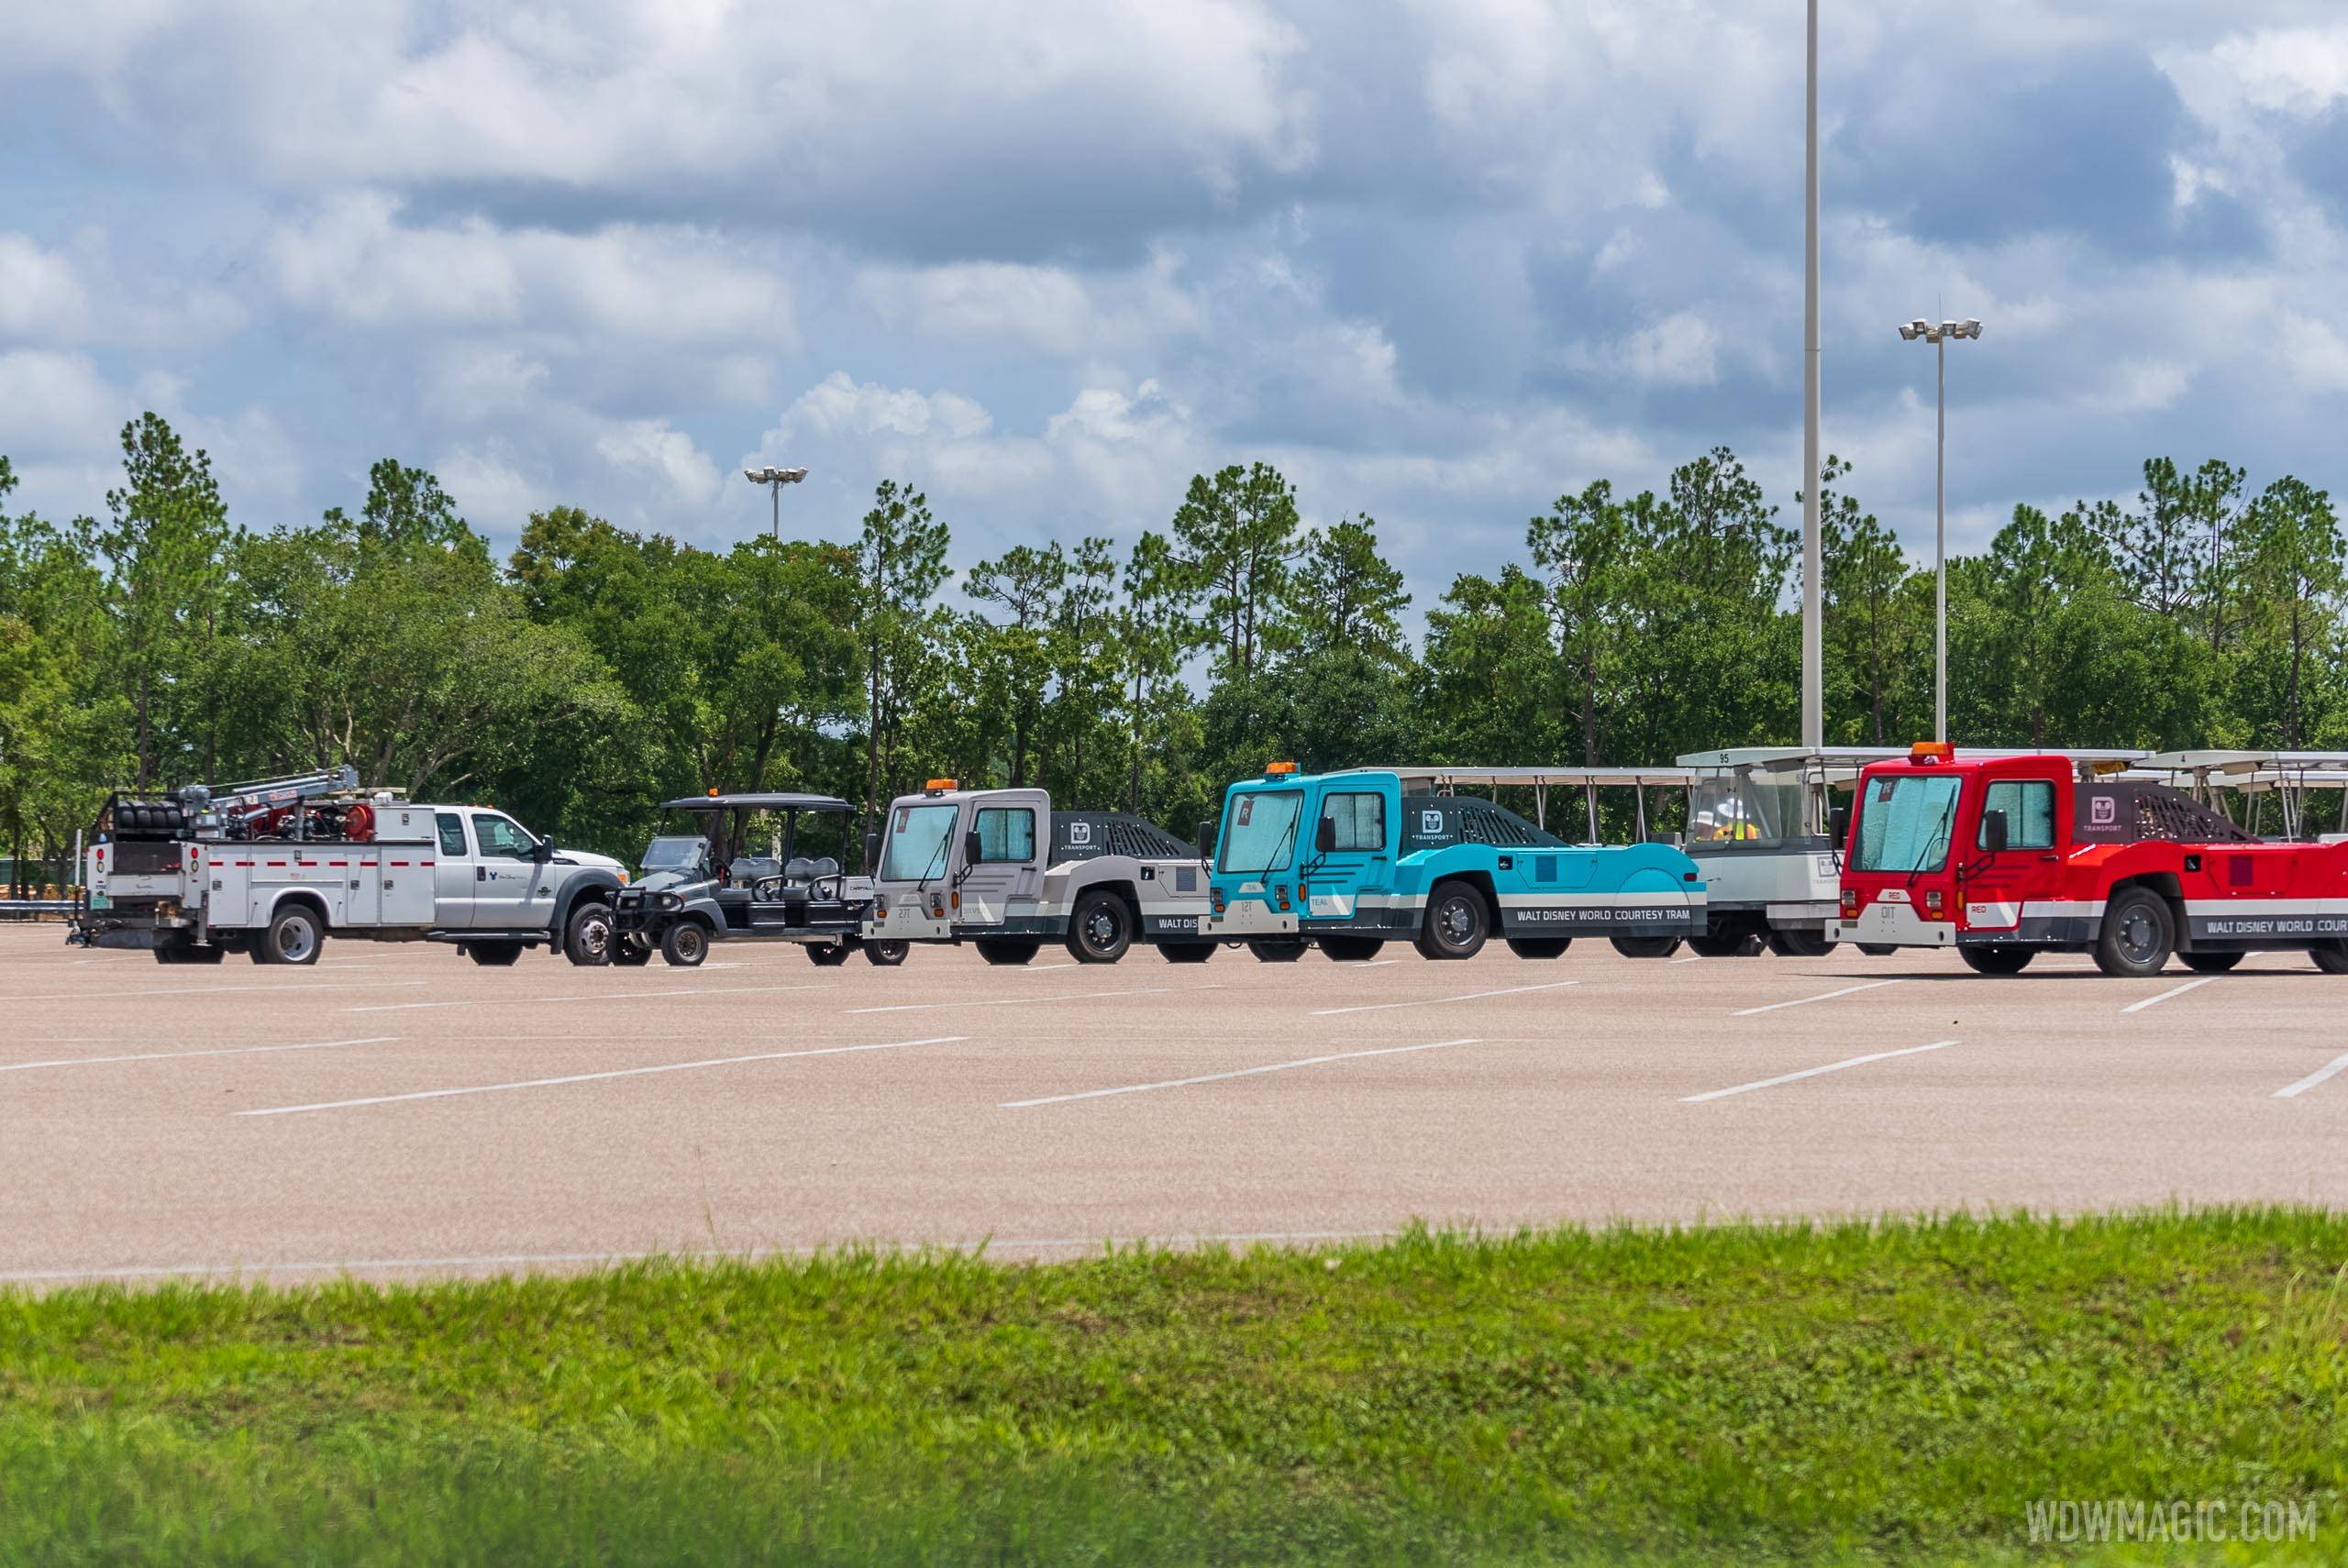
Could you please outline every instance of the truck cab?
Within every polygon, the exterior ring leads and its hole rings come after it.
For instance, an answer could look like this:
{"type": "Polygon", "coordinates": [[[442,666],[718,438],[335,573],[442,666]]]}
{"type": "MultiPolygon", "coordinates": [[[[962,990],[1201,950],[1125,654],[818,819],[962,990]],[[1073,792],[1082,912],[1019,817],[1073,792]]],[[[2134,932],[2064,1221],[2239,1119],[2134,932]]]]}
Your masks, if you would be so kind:
{"type": "Polygon", "coordinates": [[[1470,958],[1495,934],[1522,957],[1561,956],[1576,934],[1667,941],[1704,930],[1705,889],[1693,861],[1669,845],[1572,845],[1489,801],[1448,794],[1405,792],[1402,769],[1357,769],[1312,777],[1276,762],[1261,779],[1238,782],[1228,790],[1213,865],[1210,937],[1244,942],[1268,962],[1292,958],[1312,944],[1341,961],[1370,958],[1389,940],[1408,938],[1429,958],[1470,958]]]}

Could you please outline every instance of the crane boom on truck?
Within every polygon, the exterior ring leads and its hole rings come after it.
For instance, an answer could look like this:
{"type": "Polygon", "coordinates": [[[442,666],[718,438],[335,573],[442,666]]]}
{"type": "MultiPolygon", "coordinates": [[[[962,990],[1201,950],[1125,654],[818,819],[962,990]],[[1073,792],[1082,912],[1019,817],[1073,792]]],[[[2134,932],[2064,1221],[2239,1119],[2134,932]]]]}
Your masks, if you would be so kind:
{"type": "Polygon", "coordinates": [[[2238,770],[2194,761],[2210,754],[2175,753],[2101,760],[2061,754],[1961,754],[1944,743],[1921,743],[1906,756],[1864,769],[1842,876],[1838,932],[1861,943],[1954,948],[1971,968],[1988,975],[2015,975],[2043,951],[2089,951],[2106,975],[2154,975],[2176,955],[2196,972],[2223,973],[2254,950],[2305,950],[2325,972],[2348,973],[2348,841],[2265,838],[2199,798],[2229,778],[2273,786],[2293,770],[2255,764],[2238,770]],[[2198,774],[2190,790],[2169,780],[2198,774]]]}

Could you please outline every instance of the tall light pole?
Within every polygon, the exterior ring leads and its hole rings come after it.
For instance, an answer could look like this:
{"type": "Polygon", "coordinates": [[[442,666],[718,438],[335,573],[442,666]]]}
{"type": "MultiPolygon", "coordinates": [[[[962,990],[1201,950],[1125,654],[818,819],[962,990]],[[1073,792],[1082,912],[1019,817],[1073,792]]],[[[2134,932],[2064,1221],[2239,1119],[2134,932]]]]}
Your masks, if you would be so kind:
{"type": "Polygon", "coordinates": [[[1816,752],[1823,744],[1820,462],[1821,424],[1820,188],[1818,130],[1818,0],[1808,0],[1806,121],[1804,422],[1802,498],[1801,733],[1804,748],[1816,752]]]}
{"type": "Polygon", "coordinates": [[[1949,340],[1978,339],[1982,323],[1973,318],[1933,324],[1920,317],[1898,327],[1903,341],[1923,340],[1936,346],[1937,377],[1935,710],[1935,740],[1947,740],[1945,487],[1945,346],[1949,340]]]}
{"type": "Polygon", "coordinates": [[[759,469],[745,469],[745,477],[754,483],[769,485],[773,497],[773,538],[780,540],[780,496],[782,486],[805,480],[808,470],[804,468],[776,468],[771,466],[759,469]]]}

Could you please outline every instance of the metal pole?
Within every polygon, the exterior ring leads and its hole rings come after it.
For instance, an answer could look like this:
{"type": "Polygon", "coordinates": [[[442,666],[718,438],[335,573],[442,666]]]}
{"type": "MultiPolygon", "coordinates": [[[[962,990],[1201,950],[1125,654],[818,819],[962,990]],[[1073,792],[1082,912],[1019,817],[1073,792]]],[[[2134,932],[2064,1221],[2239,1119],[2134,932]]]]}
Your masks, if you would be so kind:
{"type": "Polygon", "coordinates": [[[1944,326],[1936,345],[1937,372],[1936,572],[1936,740],[1948,740],[1947,712],[1945,502],[1945,354],[1947,332],[1944,326]]]}
{"type": "Polygon", "coordinates": [[[1818,133],[1818,0],[1808,0],[1807,16],[1805,311],[1802,564],[1801,692],[1801,737],[1804,747],[1814,750],[1822,745],[1822,570],[1820,472],[1821,417],[1821,361],[1819,231],[1820,194],[1818,133]]]}
{"type": "Polygon", "coordinates": [[[779,481],[770,483],[770,487],[773,501],[773,513],[772,537],[779,543],[780,537],[780,496],[782,486],[779,481]]]}

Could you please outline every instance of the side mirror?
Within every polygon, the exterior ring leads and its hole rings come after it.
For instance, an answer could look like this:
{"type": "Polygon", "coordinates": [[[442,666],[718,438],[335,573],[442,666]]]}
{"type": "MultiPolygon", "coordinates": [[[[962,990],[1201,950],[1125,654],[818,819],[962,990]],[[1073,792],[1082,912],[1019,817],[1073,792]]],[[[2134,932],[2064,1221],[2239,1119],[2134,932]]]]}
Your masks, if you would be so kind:
{"type": "Polygon", "coordinates": [[[535,842],[532,853],[532,861],[541,864],[549,862],[553,857],[555,850],[550,839],[544,839],[535,842]]]}
{"type": "Polygon", "coordinates": [[[874,875],[878,865],[880,836],[876,831],[865,834],[863,844],[863,870],[866,875],[874,875]]]}
{"type": "Polygon", "coordinates": [[[1214,819],[1201,819],[1196,825],[1197,834],[1196,842],[1202,861],[1212,858],[1213,838],[1216,824],[1214,819]]]}
{"type": "Polygon", "coordinates": [[[1323,815],[1316,823],[1314,845],[1316,853],[1324,855],[1335,851],[1336,841],[1336,824],[1334,818],[1323,815]]]}
{"type": "Polygon", "coordinates": [[[1837,804],[1830,807],[1828,814],[1829,834],[1838,848],[1848,842],[1851,809],[1846,805],[1837,804]]]}
{"type": "Polygon", "coordinates": [[[2009,840],[2008,813],[2001,810],[1992,810],[1984,814],[1981,831],[1981,848],[1992,855],[2002,852],[2008,847],[2009,840]]]}
{"type": "Polygon", "coordinates": [[[983,861],[981,839],[978,830],[972,829],[965,832],[963,842],[963,857],[966,867],[975,867],[983,861]]]}

